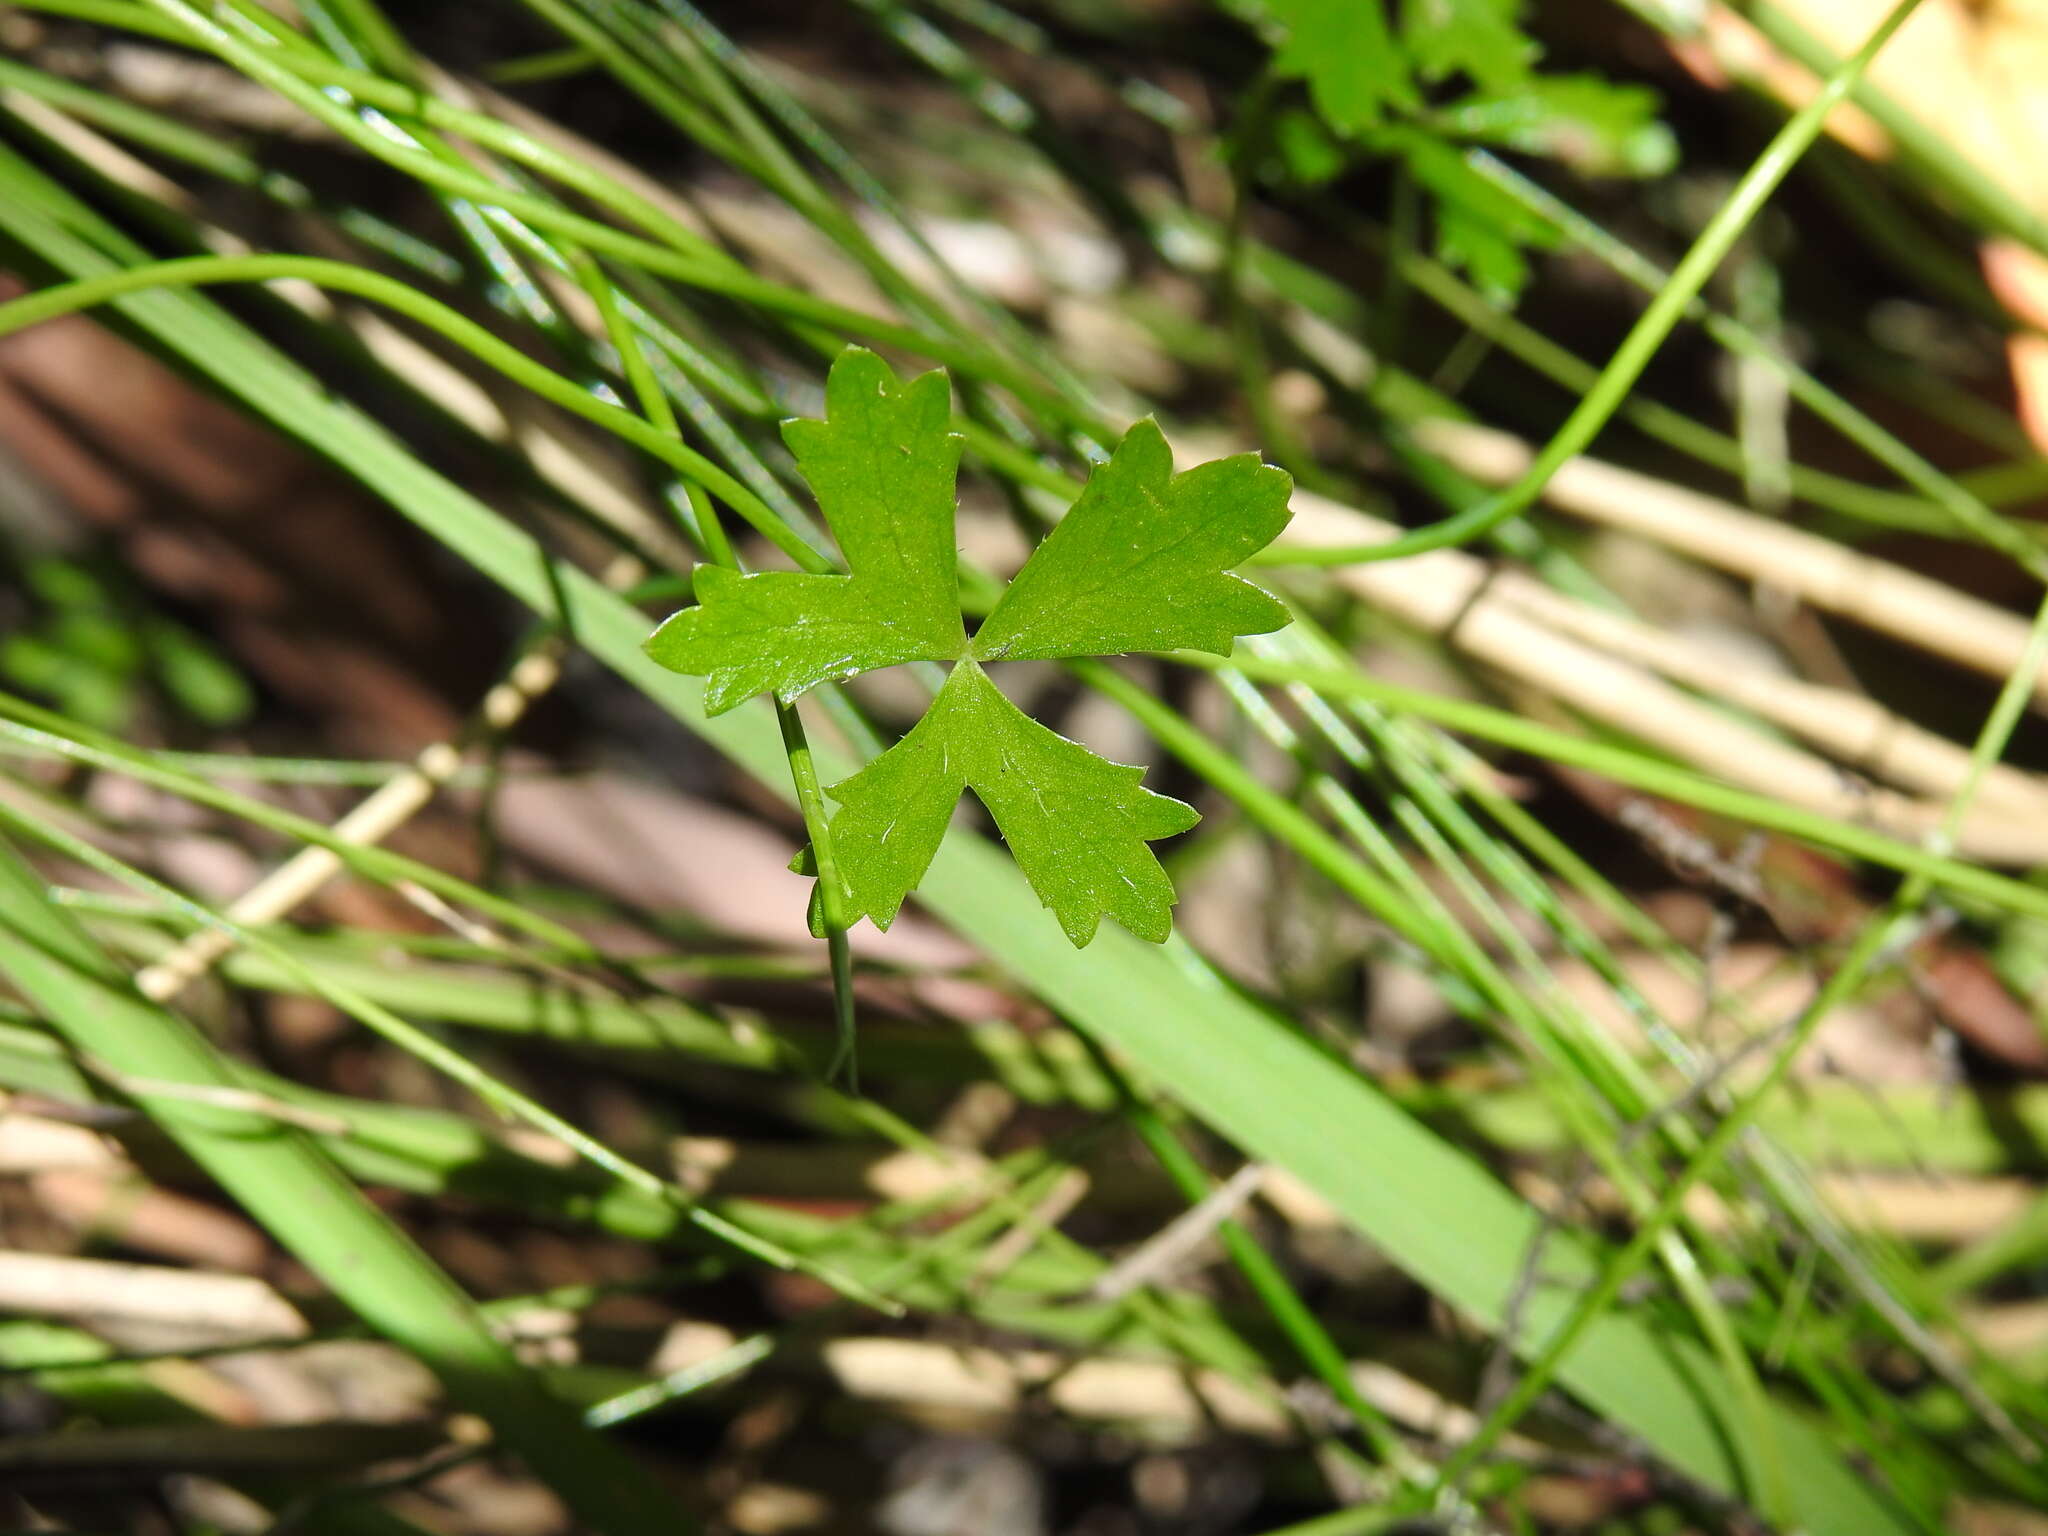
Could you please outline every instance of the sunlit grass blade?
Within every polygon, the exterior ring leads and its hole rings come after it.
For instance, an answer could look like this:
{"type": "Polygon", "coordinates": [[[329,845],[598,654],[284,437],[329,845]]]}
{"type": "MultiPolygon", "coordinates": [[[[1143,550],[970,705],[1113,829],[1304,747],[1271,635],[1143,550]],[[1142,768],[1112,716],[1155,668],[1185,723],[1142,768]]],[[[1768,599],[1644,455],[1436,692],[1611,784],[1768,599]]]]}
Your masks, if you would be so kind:
{"type": "MultiPolygon", "coordinates": [[[[184,1100],[151,1097],[144,1106],[178,1144],[367,1322],[433,1369],[453,1401],[480,1414],[596,1528],[613,1536],[686,1530],[684,1515],[627,1456],[584,1428],[575,1412],[553,1399],[492,1335],[467,1297],[297,1132],[256,1114],[184,1100]]],[[[141,998],[70,917],[48,901],[41,881],[8,845],[0,842],[0,968],[78,1047],[132,1078],[204,1087],[233,1087],[209,1045],[187,1023],[141,998]]]]}

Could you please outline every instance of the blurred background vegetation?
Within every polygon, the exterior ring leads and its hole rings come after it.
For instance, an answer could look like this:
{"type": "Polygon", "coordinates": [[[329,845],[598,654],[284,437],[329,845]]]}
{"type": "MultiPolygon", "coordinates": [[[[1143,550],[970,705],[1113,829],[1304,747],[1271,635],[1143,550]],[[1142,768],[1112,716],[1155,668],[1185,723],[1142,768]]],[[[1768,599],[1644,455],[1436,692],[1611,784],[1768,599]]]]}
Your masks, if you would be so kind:
{"type": "MultiPolygon", "coordinates": [[[[1175,1536],[1357,1532],[2048,1533],[2048,728],[2048,543],[2048,15],[2026,0],[1616,0],[783,0],[697,9],[683,0],[37,0],[0,5],[0,1384],[0,1524],[23,1530],[1175,1536]],[[859,1074],[831,1076],[835,989],[807,913],[786,747],[764,702],[717,718],[638,647],[726,536],[751,567],[823,532],[776,424],[821,411],[825,365],[850,340],[953,378],[966,561],[1008,575],[1131,421],[1156,415],[1185,463],[1254,448],[1295,476],[1294,525],[1252,571],[1297,617],[1235,653],[1003,669],[1023,707],[1203,811],[1162,853],[1181,895],[1174,940],[1068,946],[971,807],[898,924],[853,933],[859,1074]]],[[[801,706],[830,781],[916,719],[932,681],[912,667],[817,691],[801,706]]]]}

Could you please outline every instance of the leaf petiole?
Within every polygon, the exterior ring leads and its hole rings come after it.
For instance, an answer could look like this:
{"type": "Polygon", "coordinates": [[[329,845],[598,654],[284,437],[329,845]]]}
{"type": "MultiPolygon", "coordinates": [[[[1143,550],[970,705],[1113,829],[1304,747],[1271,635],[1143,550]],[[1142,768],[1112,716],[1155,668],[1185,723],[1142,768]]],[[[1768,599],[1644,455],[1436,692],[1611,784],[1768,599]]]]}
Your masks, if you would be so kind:
{"type": "Polygon", "coordinates": [[[828,1082],[835,1082],[844,1067],[848,1091],[858,1093],[858,1079],[855,1061],[856,1017],[852,988],[851,956],[845,896],[831,837],[830,824],[809,743],[795,702],[776,698],[775,707],[798,804],[810,842],[811,860],[816,873],[815,911],[827,944],[833,985],[835,1021],[835,1050],[825,1076],[828,1082]]]}

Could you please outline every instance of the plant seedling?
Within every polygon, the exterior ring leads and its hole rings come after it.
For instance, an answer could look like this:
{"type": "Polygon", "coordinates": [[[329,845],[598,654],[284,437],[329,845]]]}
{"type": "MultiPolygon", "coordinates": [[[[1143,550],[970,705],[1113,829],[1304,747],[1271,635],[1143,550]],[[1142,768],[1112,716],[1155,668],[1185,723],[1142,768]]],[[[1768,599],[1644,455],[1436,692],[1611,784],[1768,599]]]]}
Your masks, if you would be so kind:
{"type": "Polygon", "coordinates": [[[1228,570],[1271,542],[1289,521],[1290,477],[1245,453],[1174,474],[1167,440],[1150,418],[1133,426],[970,637],[960,609],[954,528],[956,475],[963,440],[950,430],[950,381],[938,370],[904,383],[873,352],[849,347],[828,375],[826,419],[787,421],[783,432],[845,557],[849,575],[695,569],[697,604],[670,617],[646,644],[659,664],[707,679],[705,709],[717,715],[764,691],[787,701],[824,682],[916,660],[951,664],[950,674],[926,713],[900,742],[828,791],[839,804],[828,825],[850,921],[864,915],[885,930],[929,867],[964,788],[984,803],[1028,881],[1076,947],[1089,943],[1105,914],[1153,942],[1167,938],[1175,891],[1148,842],[1186,831],[1200,819],[1192,806],[1142,788],[1142,768],[1114,763],[1028,718],[988,680],[986,663],[1184,649],[1228,655],[1236,636],[1274,631],[1290,621],[1283,604],[1228,570]]]}

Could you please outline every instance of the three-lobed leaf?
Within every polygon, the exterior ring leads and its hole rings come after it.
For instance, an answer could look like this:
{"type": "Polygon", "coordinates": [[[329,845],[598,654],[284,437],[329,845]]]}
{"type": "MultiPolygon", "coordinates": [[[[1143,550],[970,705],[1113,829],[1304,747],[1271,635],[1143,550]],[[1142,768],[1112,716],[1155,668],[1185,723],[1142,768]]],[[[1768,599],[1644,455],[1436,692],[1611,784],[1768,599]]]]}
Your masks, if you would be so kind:
{"type": "Polygon", "coordinates": [[[1461,72],[1485,89],[1501,89],[1520,82],[1528,75],[1540,51],[1518,24],[1518,0],[1403,0],[1401,36],[1419,76],[1435,82],[1461,72]]]}
{"type": "Polygon", "coordinates": [[[825,420],[795,419],[784,423],[783,433],[855,577],[883,583],[893,615],[939,644],[955,647],[965,638],[958,601],[954,525],[957,471],[963,439],[950,430],[951,390],[945,373],[933,371],[901,385],[879,355],[849,347],[828,372],[825,420]]]}
{"type": "Polygon", "coordinates": [[[1520,290],[1529,275],[1524,250],[1553,248],[1562,238],[1555,227],[1523,206],[1477,171],[1458,148],[1435,135],[1405,126],[1386,130],[1381,137],[1386,148],[1401,154],[1416,184],[1430,191],[1436,203],[1436,244],[1438,256],[1450,265],[1464,268],[1489,298],[1504,303],[1520,290]]]}
{"type": "Polygon", "coordinates": [[[954,536],[955,483],[961,440],[950,431],[950,390],[942,372],[900,383],[878,356],[850,347],[830,370],[825,420],[787,422],[783,431],[845,556],[849,575],[696,569],[697,605],[672,616],[647,643],[651,657],[674,670],[707,677],[706,709],[715,715],[762,691],[790,700],[822,682],[913,660],[954,663],[932,706],[901,741],[829,792],[839,805],[828,826],[849,908],[887,929],[935,856],[962,792],[970,789],[987,809],[1032,887],[1075,946],[1087,945],[1105,915],[1155,942],[1167,938],[1175,891],[1148,843],[1188,830],[1200,818],[1190,806],[1142,788],[1143,769],[1111,762],[1028,718],[989,681],[981,663],[1190,648],[1228,655],[1236,635],[1268,632],[1289,622],[1284,605],[1228,571],[1271,541],[1288,522],[1289,477],[1247,453],[1175,473],[1165,437],[1151,420],[1136,424],[1018,575],[970,642],[960,614],[954,536]]]}

